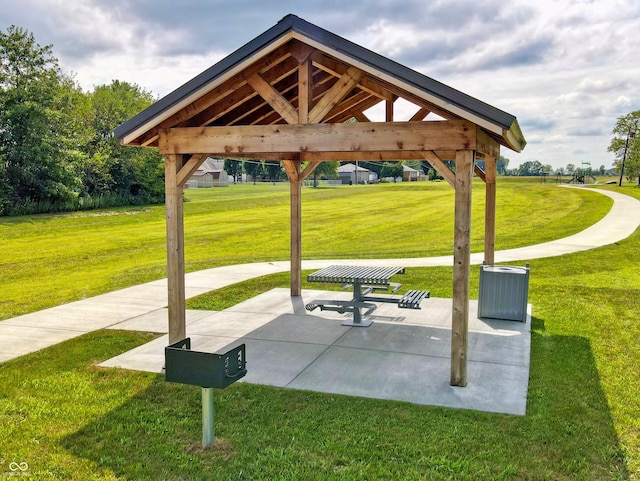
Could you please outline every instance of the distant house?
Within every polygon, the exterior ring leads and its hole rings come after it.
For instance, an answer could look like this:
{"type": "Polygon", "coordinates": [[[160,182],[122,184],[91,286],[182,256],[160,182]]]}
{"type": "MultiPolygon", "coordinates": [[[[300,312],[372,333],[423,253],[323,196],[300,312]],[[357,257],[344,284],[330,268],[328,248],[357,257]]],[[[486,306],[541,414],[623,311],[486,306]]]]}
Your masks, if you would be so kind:
{"type": "Polygon", "coordinates": [[[343,184],[349,184],[368,183],[376,181],[378,178],[376,173],[367,169],[350,163],[339,166],[338,171],[339,177],[343,184]]]}
{"type": "Polygon", "coordinates": [[[403,182],[417,181],[421,178],[420,177],[421,172],[406,165],[403,165],[403,182]]]}
{"type": "Polygon", "coordinates": [[[229,186],[229,178],[228,174],[224,169],[224,159],[212,158],[207,158],[198,169],[194,172],[185,185],[185,187],[196,188],[229,186]]]}

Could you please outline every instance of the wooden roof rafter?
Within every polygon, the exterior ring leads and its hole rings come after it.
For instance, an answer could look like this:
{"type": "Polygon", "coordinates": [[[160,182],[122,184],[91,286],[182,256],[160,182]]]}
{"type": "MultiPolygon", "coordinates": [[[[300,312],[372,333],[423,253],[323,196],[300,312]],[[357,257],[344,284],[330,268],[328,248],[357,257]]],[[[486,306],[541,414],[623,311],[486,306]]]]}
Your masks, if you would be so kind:
{"type": "MultiPolygon", "coordinates": [[[[135,145],[149,146],[158,140],[158,130],[162,128],[168,128],[182,124],[243,87],[247,83],[235,76],[228,79],[216,88],[211,90],[176,112],[172,115],[162,120],[156,127],[151,129],[139,138],[139,142],[135,145]]],[[[286,47],[282,47],[266,55],[246,69],[243,74],[255,72],[264,73],[292,56],[286,47]]]]}
{"type": "Polygon", "coordinates": [[[323,123],[344,122],[354,117],[360,121],[369,120],[364,112],[384,100],[387,119],[394,120],[393,106],[396,98],[401,98],[418,107],[410,122],[423,121],[431,112],[447,120],[470,120],[483,129],[485,139],[518,149],[524,145],[524,140],[514,117],[347,41],[293,16],[289,16],[271,29],[167,97],[116,130],[117,135],[133,145],[157,146],[159,129],[207,126],[273,125],[298,122],[323,123]],[[300,77],[302,68],[307,69],[302,73],[312,81],[303,99],[304,113],[300,112],[300,77]]]}

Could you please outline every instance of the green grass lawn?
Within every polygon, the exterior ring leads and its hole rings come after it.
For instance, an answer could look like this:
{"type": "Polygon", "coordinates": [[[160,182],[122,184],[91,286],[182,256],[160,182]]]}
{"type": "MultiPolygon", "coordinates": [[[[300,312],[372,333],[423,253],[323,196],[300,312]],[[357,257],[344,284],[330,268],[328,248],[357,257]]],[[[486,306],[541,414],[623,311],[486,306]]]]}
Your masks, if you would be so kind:
{"type": "MultiPolygon", "coordinates": [[[[9,462],[29,462],[29,479],[211,479],[565,480],[640,480],[640,368],[639,278],[636,258],[640,250],[640,231],[615,245],[555,258],[531,260],[530,300],[533,310],[530,386],[526,416],[510,416],[238,384],[216,393],[216,446],[203,452],[200,448],[200,388],[166,383],[161,375],[99,368],[95,364],[154,338],[151,334],[103,330],[0,365],[0,477],[9,474],[9,462]]],[[[96,242],[104,253],[105,278],[91,285],[68,286],[69,292],[84,295],[153,278],[152,243],[146,236],[159,237],[160,264],[164,263],[163,230],[152,235],[152,223],[163,224],[161,211],[153,207],[135,215],[42,217],[6,220],[1,230],[13,224],[26,240],[49,236],[45,224],[55,227],[50,253],[61,256],[59,270],[74,272],[71,252],[64,258],[60,244],[81,244],[82,222],[95,222],[96,242]],[[114,244],[111,263],[107,246],[124,230],[119,257],[114,244]],[[129,255],[128,235],[147,245],[129,255]],[[146,260],[137,261],[137,252],[147,252],[146,260]]],[[[411,200],[420,189],[430,200],[423,209],[432,212],[408,228],[396,224],[372,247],[374,237],[352,246],[360,231],[345,233],[330,246],[309,244],[304,256],[327,257],[339,246],[353,257],[398,256],[394,228],[422,232],[406,249],[431,255],[449,253],[452,231],[431,231],[430,218],[451,226],[452,195],[437,184],[433,190],[412,186],[374,186],[370,188],[305,190],[304,210],[344,220],[345,227],[358,227],[344,210],[363,214],[361,205],[368,205],[367,219],[376,218],[376,208],[390,212],[407,197],[410,208],[398,216],[422,209],[411,200]],[[425,232],[447,238],[424,240],[425,232]]],[[[530,183],[506,182],[499,184],[499,209],[510,227],[499,226],[500,249],[570,235],[603,216],[610,204],[604,196],[530,183]],[[528,239],[507,236],[517,225],[528,239]]],[[[218,189],[216,202],[203,192],[188,192],[187,232],[197,244],[187,255],[191,268],[231,263],[287,257],[285,233],[259,234],[238,240],[244,249],[263,242],[253,258],[219,236],[217,221],[205,222],[221,213],[231,234],[252,229],[244,214],[249,211],[233,190],[218,189]]],[[[192,301],[194,306],[221,308],[273,287],[289,285],[287,275],[275,275],[232,286],[192,301]]],[[[242,185],[242,196],[264,215],[252,218],[255,225],[279,221],[266,215],[268,205],[286,218],[288,193],[279,186],[256,186],[261,192],[242,185]]],[[[403,285],[429,285],[434,296],[451,296],[451,268],[411,268],[403,285]]],[[[34,310],[39,305],[23,293],[15,299],[4,293],[10,309],[34,310]]],[[[607,187],[640,198],[640,189],[607,187]]],[[[481,216],[481,189],[476,189],[476,216],[481,216]]],[[[57,297],[55,288],[50,294],[54,303],[64,302],[66,293],[57,297]]],[[[472,293],[477,291],[477,269],[472,269],[472,293]]],[[[3,242],[14,242],[2,230],[3,242]]]]}
{"type": "MultiPolygon", "coordinates": [[[[164,206],[9,218],[0,218],[0,238],[3,254],[0,258],[0,320],[58,304],[165,277],[166,267],[164,206]]],[[[305,259],[421,257],[451,254],[453,242],[453,190],[445,183],[402,183],[351,187],[307,188],[303,190],[303,255],[305,259]]],[[[224,188],[187,190],[185,209],[185,256],[188,271],[223,265],[289,259],[289,200],[288,183],[274,184],[239,184],[224,188]]],[[[610,208],[610,199],[589,192],[558,188],[551,184],[515,183],[509,180],[498,188],[497,249],[517,247],[574,234],[601,218],[610,208]]],[[[483,247],[484,187],[478,180],[474,196],[472,250],[481,251],[483,247]]]]}

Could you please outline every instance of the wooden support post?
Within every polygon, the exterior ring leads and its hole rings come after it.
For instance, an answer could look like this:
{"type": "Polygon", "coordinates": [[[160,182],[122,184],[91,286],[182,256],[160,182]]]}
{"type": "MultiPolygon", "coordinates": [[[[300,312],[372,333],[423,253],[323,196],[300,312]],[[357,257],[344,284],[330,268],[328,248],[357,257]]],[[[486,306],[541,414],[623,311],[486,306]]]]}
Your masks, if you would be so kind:
{"type": "Polygon", "coordinates": [[[311,60],[306,60],[300,64],[298,72],[298,123],[303,124],[309,123],[309,112],[312,106],[313,98],[313,68],[311,60]]]}
{"type": "Polygon", "coordinates": [[[495,264],[495,234],[496,212],[496,157],[485,156],[485,184],[486,191],[485,198],[485,226],[484,249],[484,259],[486,264],[491,265],[495,264]]]}
{"type": "Polygon", "coordinates": [[[388,122],[393,122],[394,120],[394,102],[395,98],[390,100],[386,100],[385,103],[385,121],[388,122]]]}
{"type": "Polygon", "coordinates": [[[301,200],[301,191],[302,184],[300,172],[300,162],[291,162],[295,167],[296,175],[289,175],[290,183],[290,231],[291,241],[290,248],[291,276],[290,280],[291,292],[291,296],[301,296],[301,269],[302,256],[301,241],[302,237],[301,200]]]}
{"type": "Polygon", "coordinates": [[[183,187],[177,182],[179,170],[182,166],[182,155],[167,154],[165,158],[165,186],[167,253],[168,305],[168,319],[169,345],[186,338],[185,319],[185,276],[184,243],[183,200],[183,187]]]}
{"type": "Polygon", "coordinates": [[[453,295],[452,331],[451,348],[451,385],[464,387],[467,383],[467,346],[469,307],[470,275],[470,240],[471,206],[474,154],[472,150],[456,151],[455,196],[454,244],[453,295]]]}

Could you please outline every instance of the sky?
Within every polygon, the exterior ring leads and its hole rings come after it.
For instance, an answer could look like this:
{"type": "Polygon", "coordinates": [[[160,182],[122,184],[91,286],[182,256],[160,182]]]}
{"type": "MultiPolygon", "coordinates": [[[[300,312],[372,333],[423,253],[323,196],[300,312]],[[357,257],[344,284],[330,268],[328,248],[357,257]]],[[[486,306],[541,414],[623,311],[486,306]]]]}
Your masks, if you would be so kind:
{"type": "MultiPolygon", "coordinates": [[[[510,159],[509,168],[534,160],[555,168],[590,163],[593,169],[612,167],[613,155],[607,151],[617,118],[640,108],[640,0],[328,0],[309,2],[297,0],[0,0],[0,31],[14,24],[33,33],[39,45],[51,45],[63,71],[73,74],[77,82],[87,91],[116,79],[136,84],[161,98],[269,28],[291,13],[441,82],[516,116],[528,144],[520,154],[503,147],[501,154],[510,159]]],[[[398,116],[411,116],[409,106],[397,105],[398,116]]],[[[368,115],[374,120],[382,120],[383,113],[374,111],[368,115]]]]}

